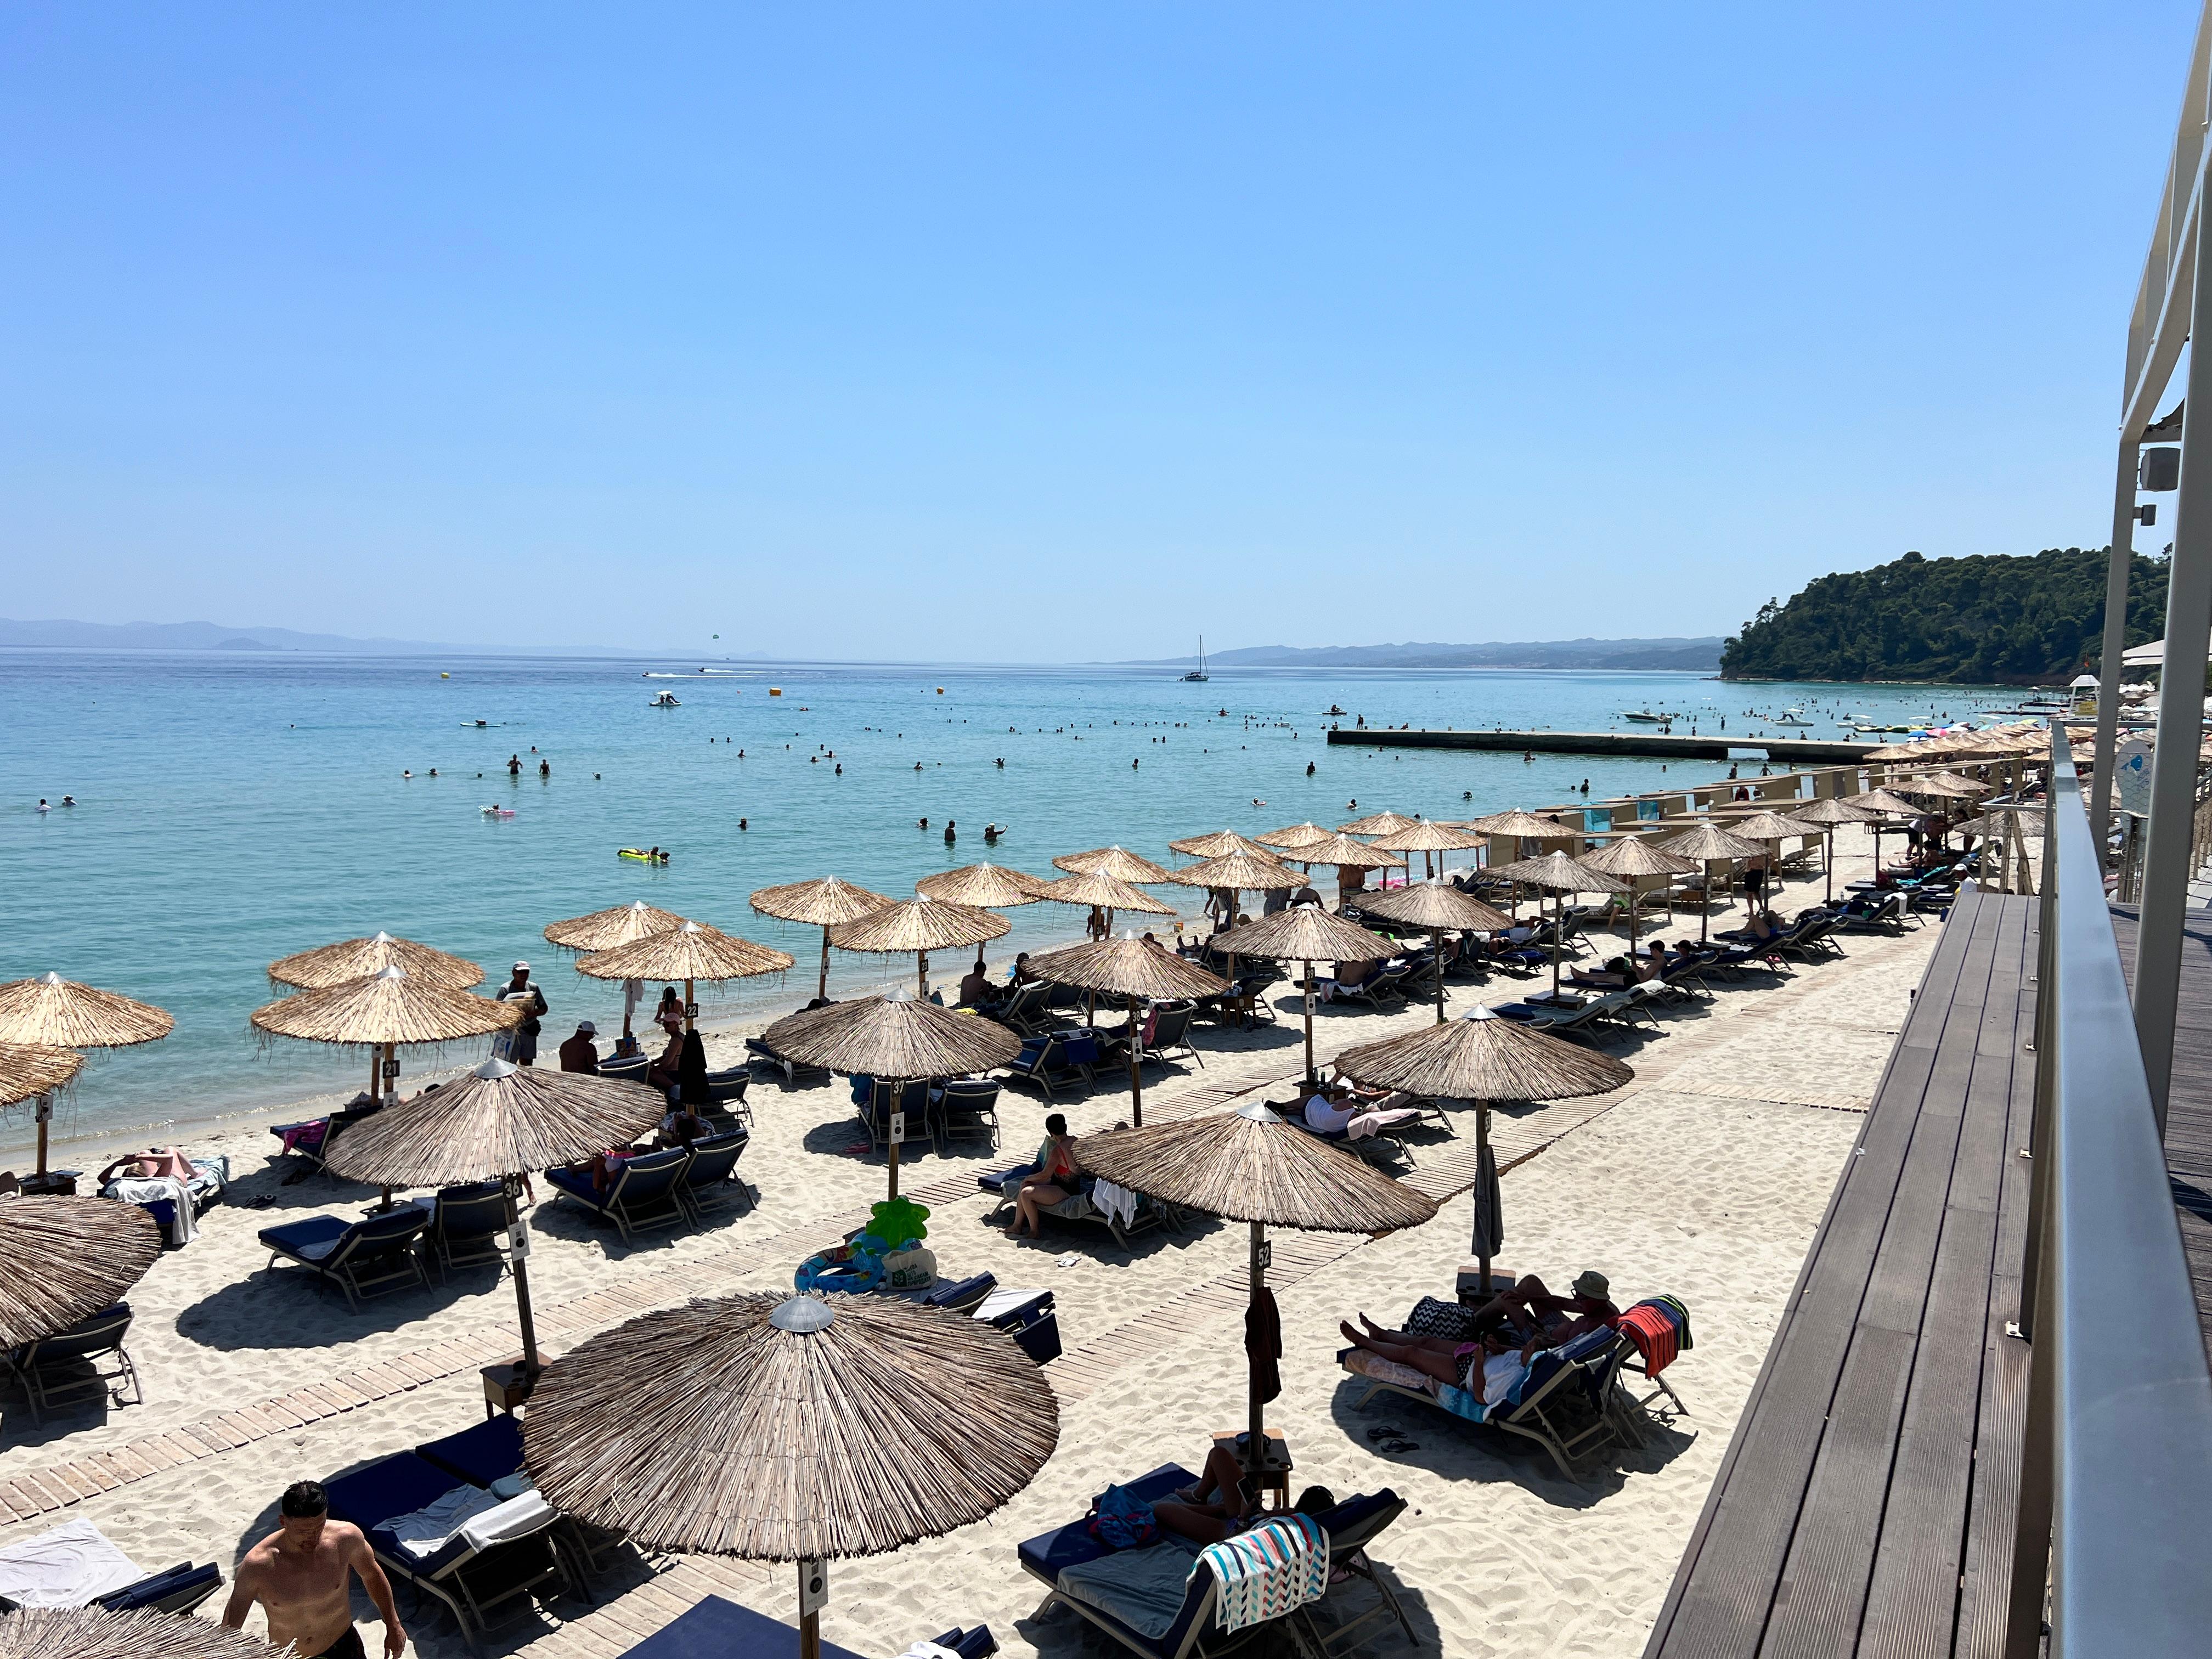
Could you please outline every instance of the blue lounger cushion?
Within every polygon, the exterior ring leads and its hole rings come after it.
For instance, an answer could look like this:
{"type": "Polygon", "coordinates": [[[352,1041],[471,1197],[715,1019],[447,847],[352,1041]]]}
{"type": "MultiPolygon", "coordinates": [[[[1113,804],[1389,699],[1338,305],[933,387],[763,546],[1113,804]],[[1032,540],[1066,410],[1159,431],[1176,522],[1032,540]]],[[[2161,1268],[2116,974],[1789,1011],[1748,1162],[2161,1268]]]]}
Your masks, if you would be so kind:
{"type": "Polygon", "coordinates": [[[416,1456],[469,1484],[486,1488],[523,1468],[520,1419],[503,1412],[460,1432],[415,1447],[416,1456]]]}
{"type": "Polygon", "coordinates": [[[603,1206],[604,1195],[594,1185],[590,1173],[556,1167],[544,1171],[547,1179],[556,1187],[596,1208],[603,1206]]]}
{"type": "MultiPolygon", "coordinates": [[[[1097,1559],[1112,1552],[1090,1534],[1087,1520],[1078,1521],[1020,1543],[1017,1553],[1028,1569],[1055,1584],[1066,1567],[1097,1559]]],[[[1168,1496],[1179,1487],[1194,1483],[1199,1477],[1177,1464],[1163,1465],[1126,1486],[1134,1496],[1148,1504],[1168,1496]]]]}
{"type": "MultiPolygon", "coordinates": [[[[624,1651],[622,1659],[797,1659],[800,1635],[796,1628],[719,1596],[709,1595],[665,1627],[624,1651]]],[[[819,1648],[823,1659],[860,1659],[860,1656],[825,1640],[819,1648]]]]}
{"type": "Polygon", "coordinates": [[[318,1261],[327,1256],[353,1224],[337,1217],[318,1216],[262,1230],[258,1235],[260,1243],[266,1248],[307,1261],[318,1261]]]}
{"type": "Polygon", "coordinates": [[[406,1563],[414,1573],[428,1577],[472,1551],[458,1534],[436,1553],[424,1559],[404,1548],[397,1536],[382,1524],[430,1505],[459,1486],[470,1485],[410,1451],[393,1455],[326,1485],[330,1516],[361,1527],[379,1554],[406,1563]]]}

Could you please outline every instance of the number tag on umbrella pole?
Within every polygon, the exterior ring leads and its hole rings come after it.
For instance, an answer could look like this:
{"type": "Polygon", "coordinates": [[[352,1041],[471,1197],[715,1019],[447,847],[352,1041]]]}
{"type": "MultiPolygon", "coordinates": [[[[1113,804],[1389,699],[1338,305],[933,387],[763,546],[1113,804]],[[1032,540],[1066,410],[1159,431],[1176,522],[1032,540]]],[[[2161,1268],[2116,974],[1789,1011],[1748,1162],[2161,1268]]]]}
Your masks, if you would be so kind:
{"type": "Polygon", "coordinates": [[[685,1018],[696,1020],[699,1013],[699,1004],[696,1001],[686,1002],[684,1008],[685,1018]]]}
{"type": "Polygon", "coordinates": [[[819,1560],[806,1560],[799,1563],[800,1577],[799,1607],[802,1616],[818,1613],[827,1603],[827,1581],[825,1564],[819,1560]]]}
{"type": "Polygon", "coordinates": [[[889,1140],[894,1143],[902,1143],[906,1137],[904,1133],[905,1114],[902,1111],[894,1111],[890,1117],[889,1140]]]}
{"type": "Polygon", "coordinates": [[[381,1062],[381,1075],[387,1082],[396,1080],[400,1073],[399,1061],[395,1058],[387,1058],[381,1062]]]}
{"type": "Polygon", "coordinates": [[[1272,1241],[1263,1241],[1254,1249],[1253,1256],[1255,1266],[1264,1271],[1272,1266],[1272,1241]]]}
{"type": "Polygon", "coordinates": [[[41,1095],[37,1097],[34,1109],[34,1121],[40,1123],[51,1122],[53,1116],[53,1104],[52,1095],[41,1095]]]}
{"type": "Polygon", "coordinates": [[[531,1254],[532,1245],[531,1230],[526,1221],[519,1218],[509,1224],[509,1249],[511,1260],[526,1261],[531,1254]]]}

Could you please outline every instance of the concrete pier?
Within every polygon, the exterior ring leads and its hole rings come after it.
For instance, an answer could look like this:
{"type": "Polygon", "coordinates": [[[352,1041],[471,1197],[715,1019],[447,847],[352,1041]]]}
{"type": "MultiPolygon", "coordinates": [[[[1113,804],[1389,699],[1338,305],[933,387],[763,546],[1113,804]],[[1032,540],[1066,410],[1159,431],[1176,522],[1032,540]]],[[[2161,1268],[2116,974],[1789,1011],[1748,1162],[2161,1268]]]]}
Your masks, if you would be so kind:
{"type": "Polygon", "coordinates": [[[1693,736],[1634,732],[1491,731],[1332,729],[1326,734],[1328,744],[1386,747],[1674,758],[1728,759],[1732,755],[1761,755],[1771,762],[1838,764],[1860,761],[1879,746],[1874,743],[1764,737],[1754,738],[1733,738],[1724,733],[1693,736]]]}

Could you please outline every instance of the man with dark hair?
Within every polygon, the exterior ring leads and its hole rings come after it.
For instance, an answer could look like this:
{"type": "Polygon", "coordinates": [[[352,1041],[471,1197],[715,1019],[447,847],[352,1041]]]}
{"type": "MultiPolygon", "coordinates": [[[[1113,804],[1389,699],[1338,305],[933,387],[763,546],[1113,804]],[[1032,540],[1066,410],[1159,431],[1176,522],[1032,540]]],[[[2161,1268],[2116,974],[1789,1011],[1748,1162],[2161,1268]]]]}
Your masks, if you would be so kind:
{"type": "Polygon", "coordinates": [[[239,1565],[222,1621],[227,1627],[239,1629],[256,1601],[264,1608],[270,1644],[295,1644],[301,1659],[366,1659],[351,1614],[349,1575],[357,1575],[384,1623],[386,1659],[398,1659],[407,1644],[388,1581],[359,1528],[328,1518],[327,1496],[319,1482],[301,1480],[285,1490],[279,1503],[280,1528],[252,1547],[239,1565]]]}

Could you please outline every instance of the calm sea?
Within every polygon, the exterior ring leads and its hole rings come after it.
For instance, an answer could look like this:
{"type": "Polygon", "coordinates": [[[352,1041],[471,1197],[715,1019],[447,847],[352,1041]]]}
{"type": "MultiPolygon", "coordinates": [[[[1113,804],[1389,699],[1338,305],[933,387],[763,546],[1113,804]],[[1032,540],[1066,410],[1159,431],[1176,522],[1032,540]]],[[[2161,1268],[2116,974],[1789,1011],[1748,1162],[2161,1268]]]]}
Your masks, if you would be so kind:
{"type": "MultiPolygon", "coordinates": [[[[789,983],[742,990],[727,1006],[787,1008],[817,957],[820,933],[754,915],[745,897],[755,888],[831,872],[896,896],[929,872],[985,858],[985,823],[1006,826],[992,860],[1047,874],[1051,856],[1116,841],[1167,862],[1166,841],[1230,825],[1250,834],[1309,818],[1327,826],[1381,808],[1442,817],[1565,799],[1588,778],[1593,798],[1717,776],[1724,765],[1499,755],[1387,753],[1324,744],[1331,703],[1374,724],[1603,729],[1645,708],[1727,718],[1730,732],[1761,729],[1745,712],[1804,705],[1832,737],[1838,714],[1916,720],[2004,706],[2014,694],[1775,685],[1749,688],[1662,674],[1224,671],[1195,685],[1164,671],[783,666],[617,660],[415,659],[0,651],[7,732],[0,748],[0,980],[52,970],[163,1006],[178,1021],[164,1042],[94,1057],[63,1115],[80,1131],[210,1114],[352,1085],[364,1062],[298,1042],[261,1050],[246,1018],[272,994],[263,968],[279,955],[381,928],[472,957],[494,971],[527,957],[552,1005],[551,1034],[579,1018],[619,1021],[619,989],[581,979],[540,934],[546,922],[640,898],[793,951],[801,965],[789,983]],[[674,854],[659,870],[617,859],[617,848],[657,844],[674,854]],[[666,688],[680,708],[648,706],[666,688]]],[[[1080,911],[1043,904],[1017,910],[991,958],[1080,930],[1080,911]]],[[[839,957],[832,977],[850,987],[908,981],[912,963],[839,957]]],[[[1165,889],[1194,914],[1199,896],[1165,889]]]]}

